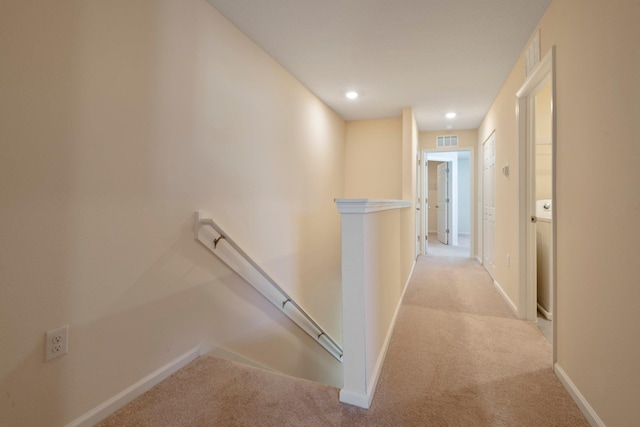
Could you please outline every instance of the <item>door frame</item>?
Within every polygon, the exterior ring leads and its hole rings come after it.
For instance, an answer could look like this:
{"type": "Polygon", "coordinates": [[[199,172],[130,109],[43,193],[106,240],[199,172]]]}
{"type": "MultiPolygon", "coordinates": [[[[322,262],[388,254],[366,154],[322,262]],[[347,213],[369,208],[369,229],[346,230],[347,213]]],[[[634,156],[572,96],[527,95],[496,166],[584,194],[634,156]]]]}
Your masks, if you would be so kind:
{"type": "MultiPolygon", "coordinates": [[[[422,161],[422,178],[421,223],[424,229],[424,236],[428,236],[428,227],[426,227],[428,217],[427,202],[428,189],[427,158],[427,154],[432,153],[441,153],[465,151],[469,153],[469,171],[470,189],[469,193],[470,227],[470,245],[469,254],[470,258],[477,257],[476,244],[477,238],[476,234],[477,226],[477,207],[475,203],[477,192],[476,181],[476,159],[474,146],[467,146],[465,147],[450,147],[435,149],[434,148],[420,150],[420,157],[422,161]]],[[[422,239],[422,254],[426,254],[427,246],[426,239],[422,239]]]]}
{"type": "Polygon", "coordinates": [[[554,45],[534,69],[516,94],[516,113],[518,126],[519,188],[519,213],[518,230],[519,252],[519,290],[518,317],[536,322],[537,316],[537,292],[535,264],[536,236],[535,223],[531,219],[536,216],[535,195],[535,144],[532,127],[534,115],[533,108],[533,100],[538,88],[549,80],[551,84],[552,168],[552,203],[553,209],[551,255],[552,294],[553,332],[553,363],[556,363],[557,303],[557,289],[556,248],[558,208],[556,201],[556,90],[555,67],[555,47],[554,45]]]}

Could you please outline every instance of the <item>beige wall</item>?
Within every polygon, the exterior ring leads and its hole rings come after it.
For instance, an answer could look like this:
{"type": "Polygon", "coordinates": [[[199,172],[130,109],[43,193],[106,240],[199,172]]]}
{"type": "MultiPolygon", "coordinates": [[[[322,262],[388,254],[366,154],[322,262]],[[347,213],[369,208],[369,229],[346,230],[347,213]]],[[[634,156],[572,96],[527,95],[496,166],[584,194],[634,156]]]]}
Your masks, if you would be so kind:
{"type": "Polygon", "coordinates": [[[536,200],[552,198],[552,98],[551,83],[549,82],[540,91],[535,97],[535,186],[536,200]]]}
{"type": "Polygon", "coordinates": [[[341,339],[340,282],[340,218],[332,199],[344,196],[344,122],[203,0],[166,1],[53,2],[3,2],[0,16],[2,63],[0,126],[2,133],[0,171],[0,425],[64,425],[199,343],[214,343],[287,373],[340,386],[341,366],[193,239],[193,212],[203,208],[335,337],[341,339]],[[69,355],[44,364],[44,331],[69,323],[69,355]]]}
{"type": "Polygon", "coordinates": [[[404,289],[404,281],[399,280],[403,273],[402,259],[400,255],[403,251],[402,242],[402,224],[401,217],[404,212],[412,209],[396,209],[383,211],[365,215],[364,224],[364,233],[367,238],[365,250],[365,280],[366,284],[365,303],[367,325],[366,332],[367,349],[366,353],[367,379],[370,380],[380,373],[375,371],[380,369],[380,358],[384,356],[384,345],[392,331],[394,316],[400,303],[400,298],[404,289]]]}
{"type": "Polygon", "coordinates": [[[535,147],[535,170],[536,174],[535,184],[536,200],[547,199],[552,199],[552,146],[549,144],[537,144],[535,147]]]}
{"type": "Polygon", "coordinates": [[[346,127],[345,172],[345,198],[396,199],[403,199],[403,124],[402,117],[384,119],[366,120],[347,122],[346,127]]]}
{"type": "MultiPolygon", "coordinates": [[[[557,311],[553,314],[557,324],[557,361],[607,426],[633,425],[640,417],[637,395],[640,385],[640,341],[636,325],[640,324],[638,273],[635,266],[640,225],[636,216],[640,209],[640,193],[636,190],[640,179],[639,129],[636,122],[640,114],[640,88],[637,77],[640,73],[640,57],[637,53],[637,42],[640,38],[640,3],[634,0],[594,1],[572,0],[554,0],[540,24],[542,55],[556,45],[557,159],[555,220],[557,228],[557,311]]],[[[495,128],[496,134],[498,165],[510,164],[512,178],[499,177],[497,181],[497,279],[512,299],[517,301],[517,159],[517,132],[515,112],[515,94],[524,81],[524,60],[521,56],[479,129],[478,142],[484,141],[495,128]],[[506,253],[511,253],[513,268],[509,269],[502,262],[506,253]]]]}

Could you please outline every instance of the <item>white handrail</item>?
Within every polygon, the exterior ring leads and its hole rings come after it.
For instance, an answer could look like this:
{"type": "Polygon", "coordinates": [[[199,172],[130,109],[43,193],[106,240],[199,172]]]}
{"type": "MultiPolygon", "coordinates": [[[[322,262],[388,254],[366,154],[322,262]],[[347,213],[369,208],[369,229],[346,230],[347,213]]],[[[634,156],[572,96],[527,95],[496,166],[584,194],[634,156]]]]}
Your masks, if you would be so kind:
{"type": "Polygon", "coordinates": [[[297,303],[247,254],[209,217],[198,210],[195,215],[195,239],[199,241],[279,309],[338,360],[342,362],[343,350],[319,325],[301,306],[297,303]]]}

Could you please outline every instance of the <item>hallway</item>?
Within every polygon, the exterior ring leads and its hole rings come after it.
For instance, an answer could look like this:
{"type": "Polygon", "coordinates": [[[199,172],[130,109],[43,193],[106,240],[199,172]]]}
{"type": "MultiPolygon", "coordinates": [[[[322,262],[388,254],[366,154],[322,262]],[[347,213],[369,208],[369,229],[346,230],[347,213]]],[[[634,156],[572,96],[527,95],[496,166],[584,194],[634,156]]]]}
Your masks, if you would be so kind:
{"type": "Polygon", "coordinates": [[[440,242],[437,237],[437,233],[429,233],[428,235],[426,251],[427,255],[439,257],[443,256],[452,257],[459,257],[470,258],[470,240],[469,236],[459,236],[459,241],[457,246],[446,245],[440,242]]]}
{"type": "Polygon", "coordinates": [[[206,357],[201,357],[105,421],[101,426],[166,425],[169,419],[172,426],[213,425],[311,425],[414,426],[419,425],[492,426],[589,425],[551,370],[551,345],[532,323],[518,320],[503,301],[485,271],[474,259],[424,256],[419,258],[399,315],[373,403],[369,411],[338,403],[338,389],[206,357]]]}

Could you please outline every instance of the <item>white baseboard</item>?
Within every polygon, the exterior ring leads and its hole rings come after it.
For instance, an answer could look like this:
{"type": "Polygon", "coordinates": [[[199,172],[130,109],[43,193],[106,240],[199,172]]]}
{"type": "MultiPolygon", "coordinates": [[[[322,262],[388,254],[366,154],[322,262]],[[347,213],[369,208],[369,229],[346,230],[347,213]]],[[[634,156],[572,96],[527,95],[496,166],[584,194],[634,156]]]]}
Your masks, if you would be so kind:
{"type": "Polygon", "coordinates": [[[495,279],[493,282],[494,285],[498,290],[501,295],[515,314],[517,315],[518,311],[517,307],[509,297],[500,285],[495,279]]]}
{"type": "Polygon", "coordinates": [[[480,256],[476,256],[475,259],[476,259],[478,263],[482,265],[482,258],[481,260],[480,256]]]}
{"type": "Polygon", "coordinates": [[[546,319],[551,321],[553,320],[552,313],[551,313],[546,310],[538,303],[537,304],[537,308],[546,319]]]}
{"type": "Polygon", "coordinates": [[[342,388],[339,393],[339,400],[340,402],[355,406],[362,408],[367,409],[369,408],[372,400],[372,395],[355,392],[342,388]]]}
{"type": "MultiPolygon", "coordinates": [[[[417,260],[417,256],[413,261],[407,280],[404,285],[404,286],[400,300],[400,304],[398,306],[395,312],[399,311],[399,308],[404,298],[407,289],[414,272],[417,260]]],[[[394,319],[395,321],[395,316],[394,319]]]]}
{"type": "Polygon", "coordinates": [[[65,426],[68,427],[91,427],[103,420],[113,413],[150,389],[189,363],[200,355],[200,346],[197,346],[171,361],[127,388],[65,426]]]}
{"type": "Polygon", "coordinates": [[[271,372],[276,372],[275,370],[247,357],[241,355],[215,344],[210,343],[206,344],[202,344],[200,354],[214,357],[220,359],[228,360],[271,372]]]}
{"type": "Polygon", "coordinates": [[[340,390],[339,399],[341,402],[367,409],[369,408],[372,402],[383,365],[394,329],[399,312],[416,265],[416,261],[414,260],[407,279],[404,285],[402,292],[395,310],[381,350],[379,354],[372,372],[372,376],[367,380],[367,390],[365,394],[348,390],[344,388],[340,390]]]}
{"type": "Polygon", "coordinates": [[[554,372],[577,405],[589,423],[593,427],[606,427],[603,421],[599,417],[596,412],[569,377],[559,364],[555,362],[554,367],[554,372]]]}

